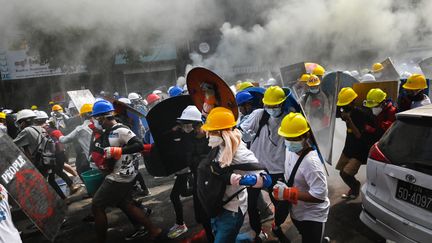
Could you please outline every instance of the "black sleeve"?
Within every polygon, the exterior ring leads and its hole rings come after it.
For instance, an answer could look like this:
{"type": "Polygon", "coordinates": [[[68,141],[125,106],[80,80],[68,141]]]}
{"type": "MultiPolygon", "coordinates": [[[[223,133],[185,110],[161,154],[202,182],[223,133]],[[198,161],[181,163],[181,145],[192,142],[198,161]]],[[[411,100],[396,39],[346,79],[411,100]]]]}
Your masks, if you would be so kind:
{"type": "Polygon", "coordinates": [[[122,149],[122,154],[131,154],[141,152],[143,149],[143,144],[138,137],[134,136],[136,137],[131,138],[128,142],[122,149]]]}

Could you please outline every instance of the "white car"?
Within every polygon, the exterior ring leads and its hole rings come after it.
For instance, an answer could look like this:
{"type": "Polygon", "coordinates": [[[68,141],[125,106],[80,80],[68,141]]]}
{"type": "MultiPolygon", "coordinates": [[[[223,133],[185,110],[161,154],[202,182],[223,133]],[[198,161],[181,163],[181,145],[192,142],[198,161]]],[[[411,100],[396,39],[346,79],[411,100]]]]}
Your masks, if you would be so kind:
{"type": "Polygon", "coordinates": [[[367,164],[367,181],[361,189],[363,210],[359,216],[362,222],[386,239],[397,242],[432,242],[432,105],[428,105],[397,114],[397,119],[392,126],[379,141],[371,148],[367,164]]]}

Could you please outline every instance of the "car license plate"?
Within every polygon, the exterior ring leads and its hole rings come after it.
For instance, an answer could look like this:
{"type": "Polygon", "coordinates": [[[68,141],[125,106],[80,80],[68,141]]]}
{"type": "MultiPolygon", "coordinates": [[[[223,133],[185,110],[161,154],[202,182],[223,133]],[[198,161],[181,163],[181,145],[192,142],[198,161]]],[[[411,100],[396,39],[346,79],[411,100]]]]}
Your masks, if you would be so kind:
{"type": "Polygon", "coordinates": [[[400,200],[404,201],[416,206],[427,210],[432,212],[432,190],[419,186],[403,181],[399,180],[397,185],[396,194],[396,198],[400,200]]]}

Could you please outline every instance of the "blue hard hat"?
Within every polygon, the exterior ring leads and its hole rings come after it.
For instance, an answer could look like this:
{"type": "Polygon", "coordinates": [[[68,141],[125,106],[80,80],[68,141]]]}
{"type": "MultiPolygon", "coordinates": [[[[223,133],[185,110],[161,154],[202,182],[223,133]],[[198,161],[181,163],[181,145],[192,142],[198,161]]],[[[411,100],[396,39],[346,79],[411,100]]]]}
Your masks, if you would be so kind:
{"type": "Polygon", "coordinates": [[[169,96],[172,97],[178,96],[182,94],[183,91],[184,90],[179,87],[175,86],[173,87],[169,90],[169,96]]]}
{"type": "Polygon", "coordinates": [[[253,96],[247,91],[242,91],[236,94],[236,101],[238,105],[242,105],[247,102],[251,101],[253,98],[253,96]]]}
{"type": "Polygon", "coordinates": [[[114,108],[111,102],[101,99],[103,100],[96,101],[93,106],[92,112],[92,116],[97,116],[114,111],[114,108]]]}

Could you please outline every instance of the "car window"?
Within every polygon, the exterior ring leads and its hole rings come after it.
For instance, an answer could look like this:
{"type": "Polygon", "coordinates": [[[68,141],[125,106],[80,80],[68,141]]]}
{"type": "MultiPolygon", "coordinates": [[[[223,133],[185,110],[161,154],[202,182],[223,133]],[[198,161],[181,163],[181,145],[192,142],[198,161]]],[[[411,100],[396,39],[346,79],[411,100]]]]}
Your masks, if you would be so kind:
{"type": "Polygon", "coordinates": [[[379,142],[378,147],[391,162],[393,164],[414,168],[419,167],[418,170],[427,170],[426,173],[430,174],[432,171],[432,119],[408,118],[396,120],[393,125],[384,135],[379,142]]]}

